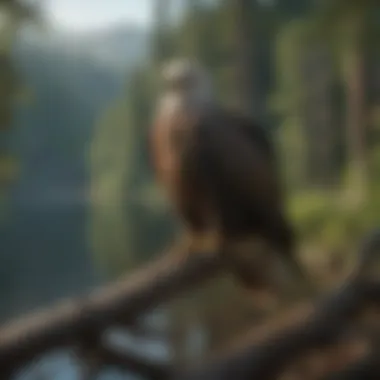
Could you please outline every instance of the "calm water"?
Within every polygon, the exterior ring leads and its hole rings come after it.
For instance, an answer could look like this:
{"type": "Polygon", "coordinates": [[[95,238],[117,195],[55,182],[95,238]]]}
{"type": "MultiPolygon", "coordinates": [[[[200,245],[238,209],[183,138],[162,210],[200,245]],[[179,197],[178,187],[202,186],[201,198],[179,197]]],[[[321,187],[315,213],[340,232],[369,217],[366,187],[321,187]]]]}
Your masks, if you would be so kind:
{"type": "MultiPolygon", "coordinates": [[[[1,245],[0,266],[1,270],[0,283],[0,323],[39,308],[53,304],[66,297],[73,297],[89,292],[100,281],[93,267],[91,256],[86,243],[86,213],[87,203],[80,199],[57,199],[57,196],[50,199],[47,193],[25,199],[23,194],[14,193],[12,213],[1,233],[1,245]]],[[[73,380],[80,379],[78,370],[80,364],[72,353],[64,351],[50,353],[22,370],[14,380],[73,380]]],[[[113,345],[135,351],[139,354],[158,360],[168,360],[170,353],[166,342],[157,342],[137,340],[133,337],[116,332],[111,338],[113,345]]],[[[113,369],[106,369],[100,375],[98,380],[139,379],[132,375],[126,377],[126,374],[113,369]]],[[[165,313],[158,311],[146,321],[159,329],[165,329],[168,325],[165,313]]]]}
{"type": "MultiPolygon", "coordinates": [[[[0,232],[0,244],[1,248],[0,261],[0,323],[31,311],[54,304],[63,298],[82,296],[90,291],[102,281],[94,268],[91,254],[87,245],[87,220],[88,200],[85,186],[73,186],[69,189],[44,183],[37,183],[32,186],[27,179],[21,181],[13,188],[9,217],[0,232]]],[[[80,363],[72,352],[64,351],[50,352],[39,360],[22,369],[13,380],[80,380],[80,363]]],[[[110,338],[114,346],[131,351],[154,360],[167,362],[173,356],[169,344],[163,341],[150,341],[138,339],[119,331],[114,333],[110,338]]],[[[200,355],[205,345],[205,334],[198,328],[189,333],[188,340],[185,344],[189,356],[200,355]]],[[[169,328],[170,321],[165,311],[156,309],[155,313],[144,319],[146,323],[165,333],[169,328]]],[[[109,368],[102,371],[96,379],[100,380],[139,379],[137,376],[109,368]]]]}
{"type": "MultiPolygon", "coordinates": [[[[63,350],[58,350],[47,354],[37,361],[30,364],[24,368],[16,375],[14,380],[81,380],[81,362],[75,355],[73,351],[63,350]]],[[[149,358],[149,360],[164,363],[169,363],[172,356],[171,348],[169,344],[163,340],[159,341],[137,338],[123,331],[116,330],[107,335],[106,344],[112,345],[113,349],[134,353],[136,356],[149,358]]],[[[132,373],[127,373],[114,368],[109,367],[102,370],[97,378],[99,380],[137,380],[142,378],[132,373]]],[[[157,330],[165,331],[169,326],[165,311],[157,311],[142,322],[157,330]]]]}
{"type": "MultiPolygon", "coordinates": [[[[34,363],[25,368],[16,375],[15,380],[81,380],[80,373],[80,361],[76,360],[75,356],[69,352],[56,352],[45,356],[44,359],[34,363]]],[[[98,380],[138,380],[143,378],[133,374],[120,371],[114,368],[107,368],[99,372],[98,380]]],[[[162,356],[166,356],[166,348],[163,344],[153,347],[150,343],[138,345],[139,351],[144,351],[145,355],[144,356],[148,355],[153,357],[162,356]]]]}

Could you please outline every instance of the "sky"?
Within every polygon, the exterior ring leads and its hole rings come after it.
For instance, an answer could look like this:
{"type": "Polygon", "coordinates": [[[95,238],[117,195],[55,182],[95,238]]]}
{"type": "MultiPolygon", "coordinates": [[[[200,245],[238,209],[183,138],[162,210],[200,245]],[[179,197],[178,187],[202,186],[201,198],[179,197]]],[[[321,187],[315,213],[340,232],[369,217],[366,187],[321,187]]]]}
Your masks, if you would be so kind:
{"type": "Polygon", "coordinates": [[[143,26],[148,26],[151,21],[151,10],[152,0],[43,0],[42,5],[49,19],[56,27],[73,31],[85,31],[105,28],[110,25],[122,22],[129,22],[143,26]]]}

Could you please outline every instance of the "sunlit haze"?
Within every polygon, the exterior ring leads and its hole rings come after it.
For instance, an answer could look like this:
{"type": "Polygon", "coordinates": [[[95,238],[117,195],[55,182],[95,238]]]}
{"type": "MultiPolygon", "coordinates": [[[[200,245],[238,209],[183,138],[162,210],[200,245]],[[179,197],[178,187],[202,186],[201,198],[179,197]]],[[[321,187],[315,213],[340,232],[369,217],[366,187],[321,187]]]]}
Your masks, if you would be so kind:
{"type": "Polygon", "coordinates": [[[151,18],[151,10],[152,0],[47,0],[42,3],[49,20],[55,27],[75,31],[82,31],[105,28],[110,25],[121,22],[126,22],[144,26],[149,25],[151,18]]]}

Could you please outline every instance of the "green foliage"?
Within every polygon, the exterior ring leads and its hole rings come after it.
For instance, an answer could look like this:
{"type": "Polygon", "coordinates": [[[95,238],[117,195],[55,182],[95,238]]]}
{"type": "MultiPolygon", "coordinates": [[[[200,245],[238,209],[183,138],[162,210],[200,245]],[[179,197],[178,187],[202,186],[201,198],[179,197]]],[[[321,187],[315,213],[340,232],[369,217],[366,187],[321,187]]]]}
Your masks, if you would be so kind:
{"type": "Polygon", "coordinates": [[[301,194],[292,198],[290,204],[290,215],[294,222],[298,232],[303,241],[316,242],[321,246],[327,246],[331,247],[336,244],[343,242],[347,236],[346,229],[349,222],[348,215],[343,215],[336,197],[323,193],[317,193],[313,194],[308,192],[305,194],[301,194]]]}
{"type": "Polygon", "coordinates": [[[148,150],[148,130],[150,126],[150,117],[156,83],[156,71],[151,68],[137,70],[130,85],[130,90],[125,98],[115,102],[98,121],[89,156],[89,164],[91,176],[91,211],[89,217],[89,236],[97,264],[109,277],[117,276],[126,270],[130,270],[149,258],[167,243],[173,222],[167,216],[167,204],[157,189],[152,183],[148,150]]]}
{"type": "Polygon", "coordinates": [[[12,182],[14,180],[18,173],[18,166],[16,160],[12,157],[3,156],[0,162],[0,171],[1,185],[5,185],[12,182]]]}
{"type": "Polygon", "coordinates": [[[372,184],[370,193],[364,202],[357,207],[353,207],[345,201],[340,191],[336,191],[315,193],[307,192],[303,194],[299,194],[292,197],[289,203],[289,214],[295,225],[302,241],[308,244],[312,244],[328,250],[335,249],[350,251],[357,241],[370,230],[380,224],[380,200],[379,196],[380,184],[379,178],[372,184]]]}
{"type": "Polygon", "coordinates": [[[97,263],[101,269],[116,275],[123,268],[128,267],[132,259],[128,254],[131,250],[129,246],[132,238],[128,235],[132,233],[131,219],[127,217],[131,214],[125,212],[127,198],[131,190],[131,185],[128,181],[131,177],[135,164],[133,155],[134,151],[133,131],[131,127],[133,123],[131,112],[121,103],[110,107],[99,121],[96,128],[93,142],[90,151],[89,158],[91,182],[91,206],[89,233],[91,244],[97,263]]]}
{"type": "Polygon", "coordinates": [[[1,148],[0,155],[0,214],[5,209],[4,204],[6,204],[6,192],[9,186],[15,178],[17,173],[15,159],[11,157],[6,145],[6,141],[9,130],[12,124],[13,110],[13,105],[17,99],[19,102],[22,98],[20,95],[23,90],[15,71],[11,56],[11,51],[15,36],[21,23],[35,18],[37,13],[34,8],[21,3],[18,1],[4,0],[0,2],[0,105],[0,144],[1,148]]]}

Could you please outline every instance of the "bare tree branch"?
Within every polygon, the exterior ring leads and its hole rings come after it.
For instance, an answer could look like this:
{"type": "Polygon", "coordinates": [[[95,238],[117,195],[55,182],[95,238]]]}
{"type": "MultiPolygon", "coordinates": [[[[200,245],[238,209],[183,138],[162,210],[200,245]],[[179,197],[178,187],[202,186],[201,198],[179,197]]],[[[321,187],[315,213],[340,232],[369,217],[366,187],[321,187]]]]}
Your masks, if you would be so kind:
{"type": "Polygon", "coordinates": [[[56,306],[11,322],[0,329],[0,371],[11,368],[17,368],[38,355],[43,353],[52,348],[71,345],[92,334],[94,330],[100,331],[106,327],[119,321],[127,323],[167,299],[187,290],[190,286],[212,277],[221,267],[219,261],[214,257],[199,254],[189,255],[187,260],[183,260],[184,254],[180,252],[168,254],[163,258],[120,281],[96,291],[87,298],[63,302],[56,306]]]}
{"type": "Polygon", "coordinates": [[[299,310],[293,311],[281,322],[282,328],[268,326],[267,330],[272,330],[265,339],[261,339],[261,343],[252,343],[252,339],[248,339],[245,333],[245,343],[215,358],[200,368],[179,373],[172,377],[176,380],[236,380],[250,380],[256,378],[261,380],[272,379],[294,358],[316,347],[322,347],[334,341],[344,330],[349,322],[374,304],[378,307],[380,303],[380,283],[378,278],[372,281],[368,271],[378,257],[380,238],[380,232],[376,229],[364,238],[358,256],[358,265],[356,270],[343,286],[336,292],[314,306],[310,305],[303,305],[299,310]],[[296,317],[292,322],[292,316],[296,317]]]}
{"type": "MultiPolygon", "coordinates": [[[[4,378],[33,358],[53,348],[68,346],[78,346],[87,349],[95,345],[99,348],[99,339],[106,328],[119,323],[124,325],[133,322],[140,315],[171,297],[178,295],[190,287],[217,274],[223,265],[216,255],[211,256],[198,254],[187,255],[188,259],[184,260],[186,253],[177,250],[125,279],[96,291],[86,298],[64,302],[55,307],[47,309],[3,326],[0,330],[0,378],[4,378]]],[[[271,378],[295,356],[312,346],[326,344],[339,335],[347,321],[357,313],[361,306],[365,306],[371,300],[378,304],[380,296],[380,285],[378,281],[370,282],[367,270],[374,258],[373,254],[380,241],[380,234],[376,232],[368,237],[361,252],[358,269],[349,283],[340,291],[321,304],[307,321],[279,332],[260,345],[249,345],[228,355],[220,361],[215,361],[196,372],[178,374],[177,379],[209,379],[238,379],[243,380],[254,377],[265,379],[271,378]]],[[[127,367],[134,367],[142,371],[153,367],[142,359],[140,365],[129,355],[118,356],[102,349],[102,353],[110,362],[128,363],[127,367]]],[[[168,374],[167,369],[155,369],[151,371],[163,377],[168,374]]]]}
{"type": "MultiPolygon", "coordinates": [[[[343,332],[349,321],[356,317],[361,308],[372,302],[380,303],[380,282],[363,283],[356,281],[352,281],[337,292],[320,303],[313,313],[303,322],[298,321],[295,325],[286,328],[282,331],[277,331],[264,342],[257,344],[250,344],[216,358],[201,368],[177,374],[172,378],[178,380],[215,380],[246,380],[256,378],[262,380],[274,379],[292,359],[312,348],[325,346],[333,341],[343,332]]],[[[305,309],[305,314],[309,313],[305,309]]]]}
{"type": "Polygon", "coordinates": [[[333,373],[325,376],[323,380],[376,380],[380,378],[380,359],[379,361],[380,353],[376,351],[362,359],[349,366],[343,370],[338,372],[333,373]]]}

